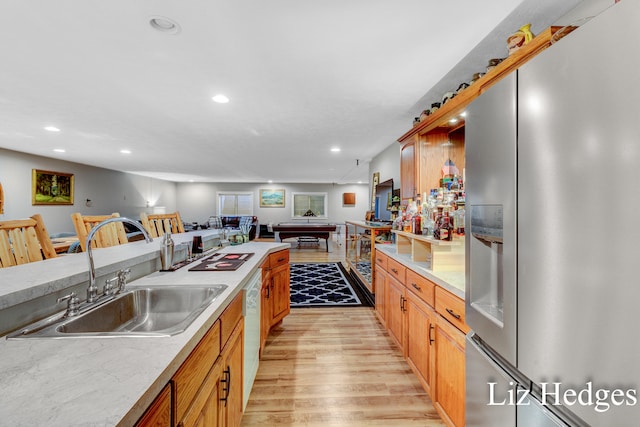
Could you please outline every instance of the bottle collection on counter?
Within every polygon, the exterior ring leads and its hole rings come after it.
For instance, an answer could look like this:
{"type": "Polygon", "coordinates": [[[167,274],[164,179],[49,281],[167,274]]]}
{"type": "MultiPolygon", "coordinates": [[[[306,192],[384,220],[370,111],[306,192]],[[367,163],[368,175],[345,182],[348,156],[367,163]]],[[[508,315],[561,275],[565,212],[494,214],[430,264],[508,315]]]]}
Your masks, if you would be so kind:
{"type": "Polygon", "coordinates": [[[455,233],[461,236],[465,234],[465,196],[463,179],[457,176],[447,179],[441,180],[442,186],[436,189],[432,189],[429,194],[424,193],[415,200],[410,199],[407,205],[400,206],[397,216],[393,220],[393,229],[415,234],[430,236],[437,240],[452,241],[455,233]]]}

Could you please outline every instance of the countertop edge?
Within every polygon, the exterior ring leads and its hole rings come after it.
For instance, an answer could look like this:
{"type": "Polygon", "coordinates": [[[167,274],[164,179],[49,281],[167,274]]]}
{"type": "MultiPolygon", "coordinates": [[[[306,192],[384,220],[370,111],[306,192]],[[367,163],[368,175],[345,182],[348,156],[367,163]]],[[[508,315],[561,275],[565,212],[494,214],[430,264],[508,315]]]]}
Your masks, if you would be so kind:
{"type": "MultiPolygon", "coordinates": [[[[412,262],[409,254],[398,254],[396,251],[396,245],[392,244],[375,244],[376,250],[381,252],[424,277],[446,290],[450,292],[463,300],[465,299],[464,281],[462,284],[463,289],[438,276],[438,274],[419,265],[419,264],[412,262]]],[[[464,277],[464,273],[461,273],[464,277]]]]}

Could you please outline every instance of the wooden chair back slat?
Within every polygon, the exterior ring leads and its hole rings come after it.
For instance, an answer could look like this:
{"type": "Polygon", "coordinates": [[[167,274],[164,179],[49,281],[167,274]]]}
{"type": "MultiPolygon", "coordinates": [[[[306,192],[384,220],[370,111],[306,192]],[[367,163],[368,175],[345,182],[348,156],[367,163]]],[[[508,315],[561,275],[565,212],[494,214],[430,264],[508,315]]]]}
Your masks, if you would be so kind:
{"type": "Polygon", "coordinates": [[[144,227],[152,238],[161,237],[167,232],[174,233],[184,233],[185,231],[179,212],[176,212],[168,214],[147,214],[143,212],[140,215],[141,221],[144,227]]]}
{"type": "Polygon", "coordinates": [[[43,221],[41,215],[37,214],[27,219],[4,221],[0,222],[0,267],[9,267],[56,257],[56,253],[43,221]]]}
{"type": "MultiPolygon", "coordinates": [[[[122,222],[115,222],[102,227],[94,236],[92,244],[94,248],[101,248],[115,246],[129,242],[122,222]]],[[[120,216],[118,212],[110,215],[83,215],[79,213],[75,213],[71,215],[82,251],[86,251],[86,240],[89,234],[94,227],[101,222],[107,219],[120,216]]]]}

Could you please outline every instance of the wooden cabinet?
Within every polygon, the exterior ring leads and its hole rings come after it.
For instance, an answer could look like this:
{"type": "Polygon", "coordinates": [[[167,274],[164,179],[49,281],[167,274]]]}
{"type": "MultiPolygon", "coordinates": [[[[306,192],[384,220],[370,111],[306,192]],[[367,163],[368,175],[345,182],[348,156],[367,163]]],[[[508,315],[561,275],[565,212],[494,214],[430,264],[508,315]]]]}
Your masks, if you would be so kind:
{"type": "Polygon", "coordinates": [[[284,317],[290,313],[290,277],[289,254],[289,250],[283,250],[270,255],[271,275],[271,292],[272,314],[272,326],[281,321],[284,317]]]}
{"type": "Polygon", "coordinates": [[[401,200],[404,201],[415,198],[415,196],[419,191],[418,186],[419,172],[416,167],[420,164],[417,162],[419,146],[418,138],[414,138],[404,144],[401,149],[400,160],[400,186],[401,200]]]}
{"type": "Polygon", "coordinates": [[[262,271],[261,305],[260,340],[260,354],[261,356],[271,327],[272,314],[271,293],[271,273],[269,259],[268,259],[261,265],[262,271]]]}
{"type": "Polygon", "coordinates": [[[201,389],[209,373],[220,353],[220,320],[215,323],[192,352],[173,377],[174,409],[175,420],[177,425],[189,426],[194,417],[193,413],[199,410],[191,408],[196,402],[201,389]]]}
{"type": "Polygon", "coordinates": [[[406,337],[407,335],[405,350],[407,361],[414,372],[427,392],[431,393],[432,373],[435,368],[432,363],[435,361],[435,333],[436,313],[434,309],[426,303],[412,291],[408,290],[406,293],[406,337]]]}
{"type": "Polygon", "coordinates": [[[207,375],[198,392],[195,396],[189,408],[181,419],[177,424],[178,427],[211,427],[222,426],[220,418],[220,402],[222,387],[222,360],[219,356],[207,375]]]}
{"type": "Polygon", "coordinates": [[[465,334],[469,329],[464,320],[464,301],[396,260],[390,256],[385,255],[386,259],[381,257],[376,271],[377,277],[384,281],[385,297],[383,302],[376,301],[376,312],[383,311],[386,328],[390,336],[402,351],[409,365],[431,397],[437,410],[445,422],[450,426],[463,426],[465,415],[465,363],[464,344],[465,334]],[[386,269],[381,268],[386,262],[386,269]]]}
{"type": "Polygon", "coordinates": [[[145,413],[135,425],[137,427],[172,427],[171,389],[171,384],[167,384],[152,403],[145,413]]]}
{"type": "Polygon", "coordinates": [[[444,318],[438,315],[435,327],[435,377],[434,382],[435,392],[432,392],[432,399],[439,413],[448,424],[459,427],[465,425],[465,335],[444,318]]]}
{"type": "Polygon", "coordinates": [[[220,398],[220,425],[227,427],[239,427],[243,412],[243,386],[244,382],[243,373],[243,343],[244,323],[241,319],[237,324],[228,341],[222,351],[221,357],[222,363],[222,378],[220,382],[222,385],[220,398]]]}
{"type": "Polygon", "coordinates": [[[384,254],[378,253],[376,256],[376,263],[375,276],[374,280],[376,284],[375,301],[375,311],[378,319],[386,329],[387,306],[386,301],[387,289],[387,275],[385,271],[388,257],[384,254]]]}
{"type": "Polygon", "coordinates": [[[387,329],[391,337],[404,353],[405,311],[406,296],[404,284],[400,282],[395,278],[389,275],[386,282],[387,298],[386,302],[387,308],[387,329]]]}
{"type": "Polygon", "coordinates": [[[270,254],[268,258],[262,265],[261,313],[261,336],[260,355],[267,339],[270,329],[285,318],[290,312],[290,276],[289,249],[270,254]]]}

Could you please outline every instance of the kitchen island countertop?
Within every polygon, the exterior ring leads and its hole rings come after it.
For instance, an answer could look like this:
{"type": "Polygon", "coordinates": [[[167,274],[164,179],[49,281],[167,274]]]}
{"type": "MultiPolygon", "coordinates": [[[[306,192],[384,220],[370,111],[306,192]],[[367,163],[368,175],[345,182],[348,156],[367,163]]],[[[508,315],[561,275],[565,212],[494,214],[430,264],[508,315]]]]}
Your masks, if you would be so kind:
{"type": "MultiPolygon", "coordinates": [[[[168,337],[144,337],[41,339],[8,340],[0,337],[0,374],[4,391],[0,408],[0,417],[7,426],[129,426],[134,424],[173,375],[226,307],[241,290],[251,276],[271,252],[289,248],[290,244],[251,242],[242,245],[226,247],[221,252],[251,252],[255,254],[236,271],[192,272],[186,267],[173,272],[156,272],[131,282],[132,285],[201,285],[224,284],[229,286],[183,333],[168,337]]],[[[17,304],[64,287],[69,277],[87,273],[87,261],[85,253],[29,264],[29,268],[13,267],[0,274],[12,279],[11,288],[0,293],[0,308],[17,304]]],[[[142,261],[158,256],[157,238],[153,243],[138,242],[111,248],[94,250],[97,268],[102,270],[129,262],[132,256],[142,261]]]]}

